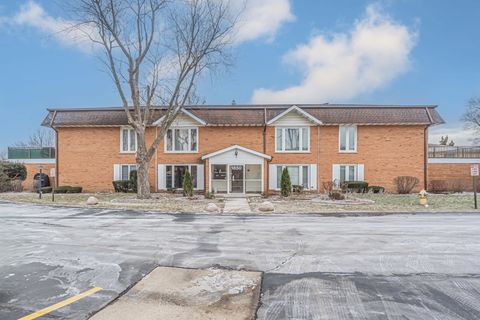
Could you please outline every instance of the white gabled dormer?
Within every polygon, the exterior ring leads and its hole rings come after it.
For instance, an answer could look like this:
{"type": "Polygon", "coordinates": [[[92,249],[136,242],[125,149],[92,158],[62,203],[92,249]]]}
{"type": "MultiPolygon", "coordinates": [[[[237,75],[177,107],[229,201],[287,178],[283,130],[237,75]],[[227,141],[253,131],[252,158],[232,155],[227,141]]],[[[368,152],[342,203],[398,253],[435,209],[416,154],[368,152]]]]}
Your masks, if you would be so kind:
{"type": "Polygon", "coordinates": [[[267,122],[267,125],[271,126],[275,126],[275,152],[294,153],[301,153],[310,152],[310,127],[313,125],[322,125],[321,121],[306,112],[300,108],[294,105],[267,122]]]}
{"type": "MultiPolygon", "coordinates": [[[[164,152],[169,153],[197,153],[199,148],[198,144],[199,138],[199,126],[206,126],[206,122],[192,113],[182,108],[172,123],[169,129],[167,129],[164,139],[164,152]]],[[[163,119],[163,116],[152,124],[159,125],[163,119]]]]}

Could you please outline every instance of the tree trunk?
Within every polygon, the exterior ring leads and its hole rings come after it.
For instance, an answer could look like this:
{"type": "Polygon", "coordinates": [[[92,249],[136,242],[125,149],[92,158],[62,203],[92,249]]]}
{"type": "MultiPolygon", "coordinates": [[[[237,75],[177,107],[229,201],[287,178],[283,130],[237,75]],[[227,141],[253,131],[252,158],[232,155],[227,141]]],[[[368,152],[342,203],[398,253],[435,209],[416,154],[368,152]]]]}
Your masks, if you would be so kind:
{"type": "Polygon", "coordinates": [[[136,157],[137,169],[137,199],[149,199],[151,196],[150,191],[149,172],[149,168],[151,157],[150,158],[147,156],[147,152],[144,139],[144,133],[141,135],[137,134],[137,153],[136,157]]]}

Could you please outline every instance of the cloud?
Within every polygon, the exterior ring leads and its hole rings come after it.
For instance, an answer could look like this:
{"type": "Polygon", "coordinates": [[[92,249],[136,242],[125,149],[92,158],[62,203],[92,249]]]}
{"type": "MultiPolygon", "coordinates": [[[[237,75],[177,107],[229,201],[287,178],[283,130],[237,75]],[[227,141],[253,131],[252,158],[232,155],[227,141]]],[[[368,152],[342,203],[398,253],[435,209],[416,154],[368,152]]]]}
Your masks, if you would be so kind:
{"type": "Polygon", "coordinates": [[[44,33],[52,36],[59,42],[67,46],[71,46],[86,52],[91,52],[95,46],[91,41],[89,37],[95,35],[94,29],[87,25],[72,27],[76,24],[73,22],[59,17],[57,18],[50,16],[40,5],[33,1],[28,1],[28,2],[20,6],[19,13],[8,19],[9,23],[20,26],[26,26],[35,28],[44,33]]]}
{"type": "Polygon", "coordinates": [[[416,42],[417,34],[405,26],[396,22],[387,15],[383,14],[377,6],[372,5],[367,7],[365,16],[362,20],[356,21],[349,32],[329,36],[322,34],[314,36],[308,43],[300,45],[285,55],[283,59],[285,64],[291,65],[303,73],[303,79],[300,84],[279,90],[274,90],[262,88],[255,90],[252,99],[254,103],[311,103],[326,102],[334,100],[348,100],[361,94],[371,92],[385,85],[408,70],[410,64],[409,55],[416,42]]]}
{"type": "Polygon", "coordinates": [[[453,122],[451,123],[432,127],[429,131],[429,143],[435,144],[439,143],[441,137],[448,135],[449,139],[454,141],[455,145],[462,146],[468,146],[474,144],[474,138],[478,136],[475,131],[470,129],[466,129],[463,123],[459,122],[453,122]]]}
{"type": "Polygon", "coordinates": [[[280,27],[285,23],[294,21],[295,17],[292,12],[290,2],[289,0],[252,0],[240,1],[236,0],[229,3],[237,10],[241,10],[241,12],[235,29],[235,40],[236,44],[261,38],[266,38],[269,40],[273,40],[280,27]]]}

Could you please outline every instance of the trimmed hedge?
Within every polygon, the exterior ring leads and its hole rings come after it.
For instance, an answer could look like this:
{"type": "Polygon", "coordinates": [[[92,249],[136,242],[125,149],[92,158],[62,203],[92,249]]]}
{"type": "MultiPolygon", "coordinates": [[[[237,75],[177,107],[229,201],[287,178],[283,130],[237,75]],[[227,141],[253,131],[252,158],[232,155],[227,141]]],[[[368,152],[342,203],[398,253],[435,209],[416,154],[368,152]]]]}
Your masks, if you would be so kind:
{"type": "Polygon", "coordinates": [[[135,193],[137,192],[138,180],[137,170],[132,170],[131,169],[129,178],[130,182],[130,185],[131,191],[135,193]]]}
{"type": "MultiPolygon", "coordinates": [[[[60,186],[56,188],[55,189],[55,194],[63,194],[70,193],[68,194],[75,193],[81,193],[82,191],[82,187],[64,186],[60,186]]],[[[52,191],[52,187],[43,187],[45,188],[41,188],[42,193],[51,193],[52,191]]]]}
{"type": "Polygon", "coordinates": [[[368,190],[368,183],[363,181],[345,181],[344,184],[344,188],[346,188],[349,192],[356,193],[366,193],[368,190]]]}
{"type": "Polygon", "coordinates": [[[385,188],[381,186],[369,186],[368,188],[368,192],[377,193],[383,193],[385,192],[385,188]]]}

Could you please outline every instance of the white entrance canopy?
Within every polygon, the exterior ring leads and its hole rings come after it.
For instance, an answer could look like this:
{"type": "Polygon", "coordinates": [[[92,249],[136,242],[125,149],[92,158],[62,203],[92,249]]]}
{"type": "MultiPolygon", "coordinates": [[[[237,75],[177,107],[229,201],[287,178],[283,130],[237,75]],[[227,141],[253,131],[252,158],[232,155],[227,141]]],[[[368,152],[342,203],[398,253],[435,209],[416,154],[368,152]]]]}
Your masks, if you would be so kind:
{"type": "Polygon", "coordinates": [[[239,193],[243,194],[252,192],[256,193],[264,191],[264,179],[265,161],[271,159],[271,156],[237,145],[231,146],[202,156],[202,160],[208,160],[209,170],[209,191],[224,193],[239,193]]]}

